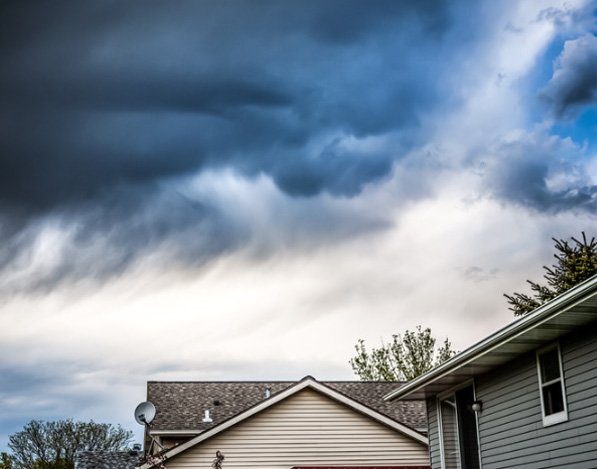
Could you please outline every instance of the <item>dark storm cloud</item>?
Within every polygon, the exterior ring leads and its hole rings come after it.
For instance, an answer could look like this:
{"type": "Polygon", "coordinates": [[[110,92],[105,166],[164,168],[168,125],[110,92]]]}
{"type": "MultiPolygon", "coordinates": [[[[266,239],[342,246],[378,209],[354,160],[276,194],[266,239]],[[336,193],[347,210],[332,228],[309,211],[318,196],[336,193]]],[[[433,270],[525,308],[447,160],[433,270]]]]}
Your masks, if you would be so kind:
{"type": "Polygon", "coordinates": [[[597,38],[592,33],[577,39],[566,42],[564,50],[557,60],[557,64],[552,78],[547,85],[540,93],[540,97],[548,104],[555,115],[559,117],[568,117],[577,113],[582,106],[589,105],[597,103],[597,38]]]}
{"type": "Polygon", "coordinates": [[[381,155],[370,152],[364,154],[348,151],[340,147],[339,142],[335,140],[314,157],[306,161],[295,161],[291,160],[276,167],[273,173],[274,181],[286,192],[292,195],[313,194],[326,190],[333,194],[340,194],[353,195],[360,192],[364,183],[381,177],[390,171],[390,161],[385,155],[381,155]]]}
{"type": "Polygon", "coordinates": [[[74,235],[70,248],[55,255],[63,261],[21,284],[3,282],[3,290],[47,289],[60,282],[86,277],[105,278],[124,269],[144,254],[165,244],[177,233],[202,232],[185,246],[185,253],[173,255],[195,263],[234,247],[247,235],[237,226],[231,228],[209,204],[193,208],[181,197],[164,198],[160,184],[212,169],[229,169],[244,177],[268,176],[285,193],[296,198],[328,192],[336,196],[356,196],[364,186],[389,174],[393,163],[407,151],[418,128],[419,114],[432,108],[437,98],[432,72],[442,65],[440,42],[449,25],[443,1],[299,1],[209,1],[153,2],[1,2],[0,7],[0,189],[1,278],[7,281],[16,265],[22,266],[47,220],[74,235]],[[352,148],[341,141],[388,134],[394,135],[391,147],[368,151],[352,148]]]}
{"type": "Polygon", "coordinates": [[[177,191],[155,188],[151,192],[147,187],[142,190],[119,187],[92,202],[81,203],[66,216],[54,216],[40,219],[20,229],[17,234],[3,236],[6,243],[0,251],[0,296],[25,292],[45,293],[60,285],[84,285],[87,280],[104,281],[125,271],[128,267],[142,262],[144,258],[162,250],[169,263],[187,267],[201,265],[213,257],[239,245],[248,237],[241,227],[233,226],[213,209],[183,195],[177,191]],[[53,260],[49,264],[42,262],[33,273],[27,274],[28,266],[35,265],[33,246],[40,242],[39,235],[43,236],[44,229],[59,230],[66,238],[56,240],[51,247],[53,260]]]}
{"type": "Polygon", "coordinates": [[[333,165],[326,157],[311,159],[304,156],[305,142],[325,133],[373,135],[416,124],[417,111],[429,104],[430,92],[415,75],[419,60],[400,38],[418,42],[444,26],[441,3],[380,1],[373,5],[346,1],[278,3],[272,2],[179,2],[175,8],[160,2],[105,2],[89,5],[71,1],[53,8],[41,3],[3,2],[0,29],[3,101],[0,107],[1,130],[0,203],[25,206],[40,210],[90,197],[115,184],[143,182],[211,167],[231,166],[247,173],[284,174],[286,161],[300,175],[301,183],[285,181],[299,177],[274,177],[290,194],[311,195],[328,190],[341,194],[355,194],[363,184],[386,174],[396,154],[383,155],[384,162],[339,157],[333,165]]]}
{"type": "Polygon", "coordinates": [[[571,150],[564,147],[560,139],[541,134],[532,137],[500,145],[488,165],[484,170],[484,178],[494,196],[505,201],[540,212],[549,213],[556,213],[564,211],[586,211],[594,213],[597,209],[597,187],[587,182],[591,180],[586,174],[581,162],[576,163],[568,161],[566,153],[571,150]]]}

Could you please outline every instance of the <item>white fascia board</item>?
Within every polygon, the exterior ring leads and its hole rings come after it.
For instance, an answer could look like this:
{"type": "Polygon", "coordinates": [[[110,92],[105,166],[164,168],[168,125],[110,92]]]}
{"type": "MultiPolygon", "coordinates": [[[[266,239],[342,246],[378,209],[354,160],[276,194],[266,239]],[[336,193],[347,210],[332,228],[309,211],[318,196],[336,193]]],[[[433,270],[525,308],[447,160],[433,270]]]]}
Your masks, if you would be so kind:
{"type": "MultiPolygon", "coordinates": [[[[345,396],[318,382],[313,377],[307,377],[293,386],[265,400],[259,404],[236,416],[198,435],[187,442],[165,451],[166,460],[237,424],[306,388],[310,388],[318,391],[327,396],[352,408],[357,411],[366,415],[428,446],[428,439],[424,436],[416,431],[385,416],[345,396]]],[[[152,466],[144,464],[139,469],[150,469],[152,466]]]]}
{"type": "Polygon", "coordinates": [[[506,326],[479,342],[461,352],[437,367],[384,396],[383,400],[390,400],[404,398],[416,391],[459,369],[507,342],[536,327],[558,315],[575,305],[597,286],[597,276],[589,279],[532,312],[506,326]]]}

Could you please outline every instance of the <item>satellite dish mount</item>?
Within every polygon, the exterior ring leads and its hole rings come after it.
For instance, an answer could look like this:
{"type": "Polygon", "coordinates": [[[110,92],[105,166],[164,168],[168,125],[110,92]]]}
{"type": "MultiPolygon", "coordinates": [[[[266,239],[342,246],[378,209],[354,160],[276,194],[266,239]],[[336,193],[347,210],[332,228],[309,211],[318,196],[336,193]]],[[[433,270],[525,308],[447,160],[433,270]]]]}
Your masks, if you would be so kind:
{"type": "Polygon", "coordinates": [[[146,427],[147,435],[150,437],[151,441],[147,454],[150,455],[152,454],[153,445],[155,444],[159,446],[162,450],[166,450],[159,442],[155,440],[150,431],[150,424],[155,417],[156,413],[156,408],[152,403],[147,401],[139,404],[136,408],[134,413],[136,422],[146,427]]]}

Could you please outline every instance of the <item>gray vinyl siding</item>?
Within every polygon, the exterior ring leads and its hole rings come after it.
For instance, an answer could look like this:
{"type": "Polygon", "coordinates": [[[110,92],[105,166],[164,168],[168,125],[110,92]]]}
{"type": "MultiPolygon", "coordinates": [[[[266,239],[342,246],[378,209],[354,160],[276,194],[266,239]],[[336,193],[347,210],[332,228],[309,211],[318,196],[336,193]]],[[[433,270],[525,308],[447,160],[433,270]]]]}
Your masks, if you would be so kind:
{"type": "Polygon", "coordinates": [[[475,379],[477,398],[483,401],[483,410],[479,416],[479,428],[483,469],[522,468],[529,469],[573,467],[577,469],[597,467],[597,379],[595,375],[597,368],[597,336],[575,334],[560,340],[569,420],[549,427],[543,426],[535,353],[528,354],[494,372],[475,379]]]}
{"type": "Polygon", "coordinates": [[[439,437],[439,430],[438,423],[439,423],[437,407],[437,400],[434,398],[427,400],[428,431],[430,466],[434,469],[441,469],[441,459],[439,437]]]}
{"type": "MultiPolygon", "coordinates": [[[[597,469],[597,334],[589,328],[585,331],[570,335],[560,340],[569,421],[546,427],[543,424],[535,352],[528,354],[492,372],[475,378],[476,398],[483,402],[483,409],[479,416],[479,434],[482,469],[507,469],[523,468],[527,469],[560,468],[597,469]]],[[[427,400],[431,468],[441,469],[440,436],[438,429],[438,413],[436,396],[427,400]]]]}
{"type": "Polygon", "coordinates": [[[209,468],[216,452],[221,451],[226,458],[222,466],[226,469],[289,469],[294,466],[353,466],[357,465],[378,466],[413,465],[413,466],[428,466],[428,449],[426,445],[380,423],[312,390],[302,390],[293,396],[176,455],[165,463],[168,469],[209,468]]]}

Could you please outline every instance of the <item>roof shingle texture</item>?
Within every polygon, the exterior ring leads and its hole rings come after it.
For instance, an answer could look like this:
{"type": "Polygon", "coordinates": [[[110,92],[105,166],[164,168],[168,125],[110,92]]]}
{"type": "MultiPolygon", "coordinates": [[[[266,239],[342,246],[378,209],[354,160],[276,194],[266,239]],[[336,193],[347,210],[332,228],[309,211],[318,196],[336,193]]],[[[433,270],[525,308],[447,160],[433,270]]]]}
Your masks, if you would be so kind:
{"type": "MultiPolygon", "coordinates": [[[[269,387],[272,396],[296,384],[290,381],[254,382],[174,382],[148,381],[147,399],[156,406],[156,415],[151,425],[154,431],[189,431],[189,433],[200,433],[233,417],[266,400],[266,391],[269,387]],[[209,410],[212,422],[208,423],[203,422],[205,410],[209,410]]],[[[384,401],[383,396],[396,389],[403,383],[398,382],[331,381],[320,383],[402,424],[420,431],[426,427],[425,401],[384,401]]]]}
{"type": "Polygon", "coordinates": [[[81,451],[76,453],[76,460],[75,469],[133,469],[139,465],[142,453],[135,451],[81,451]]]}

